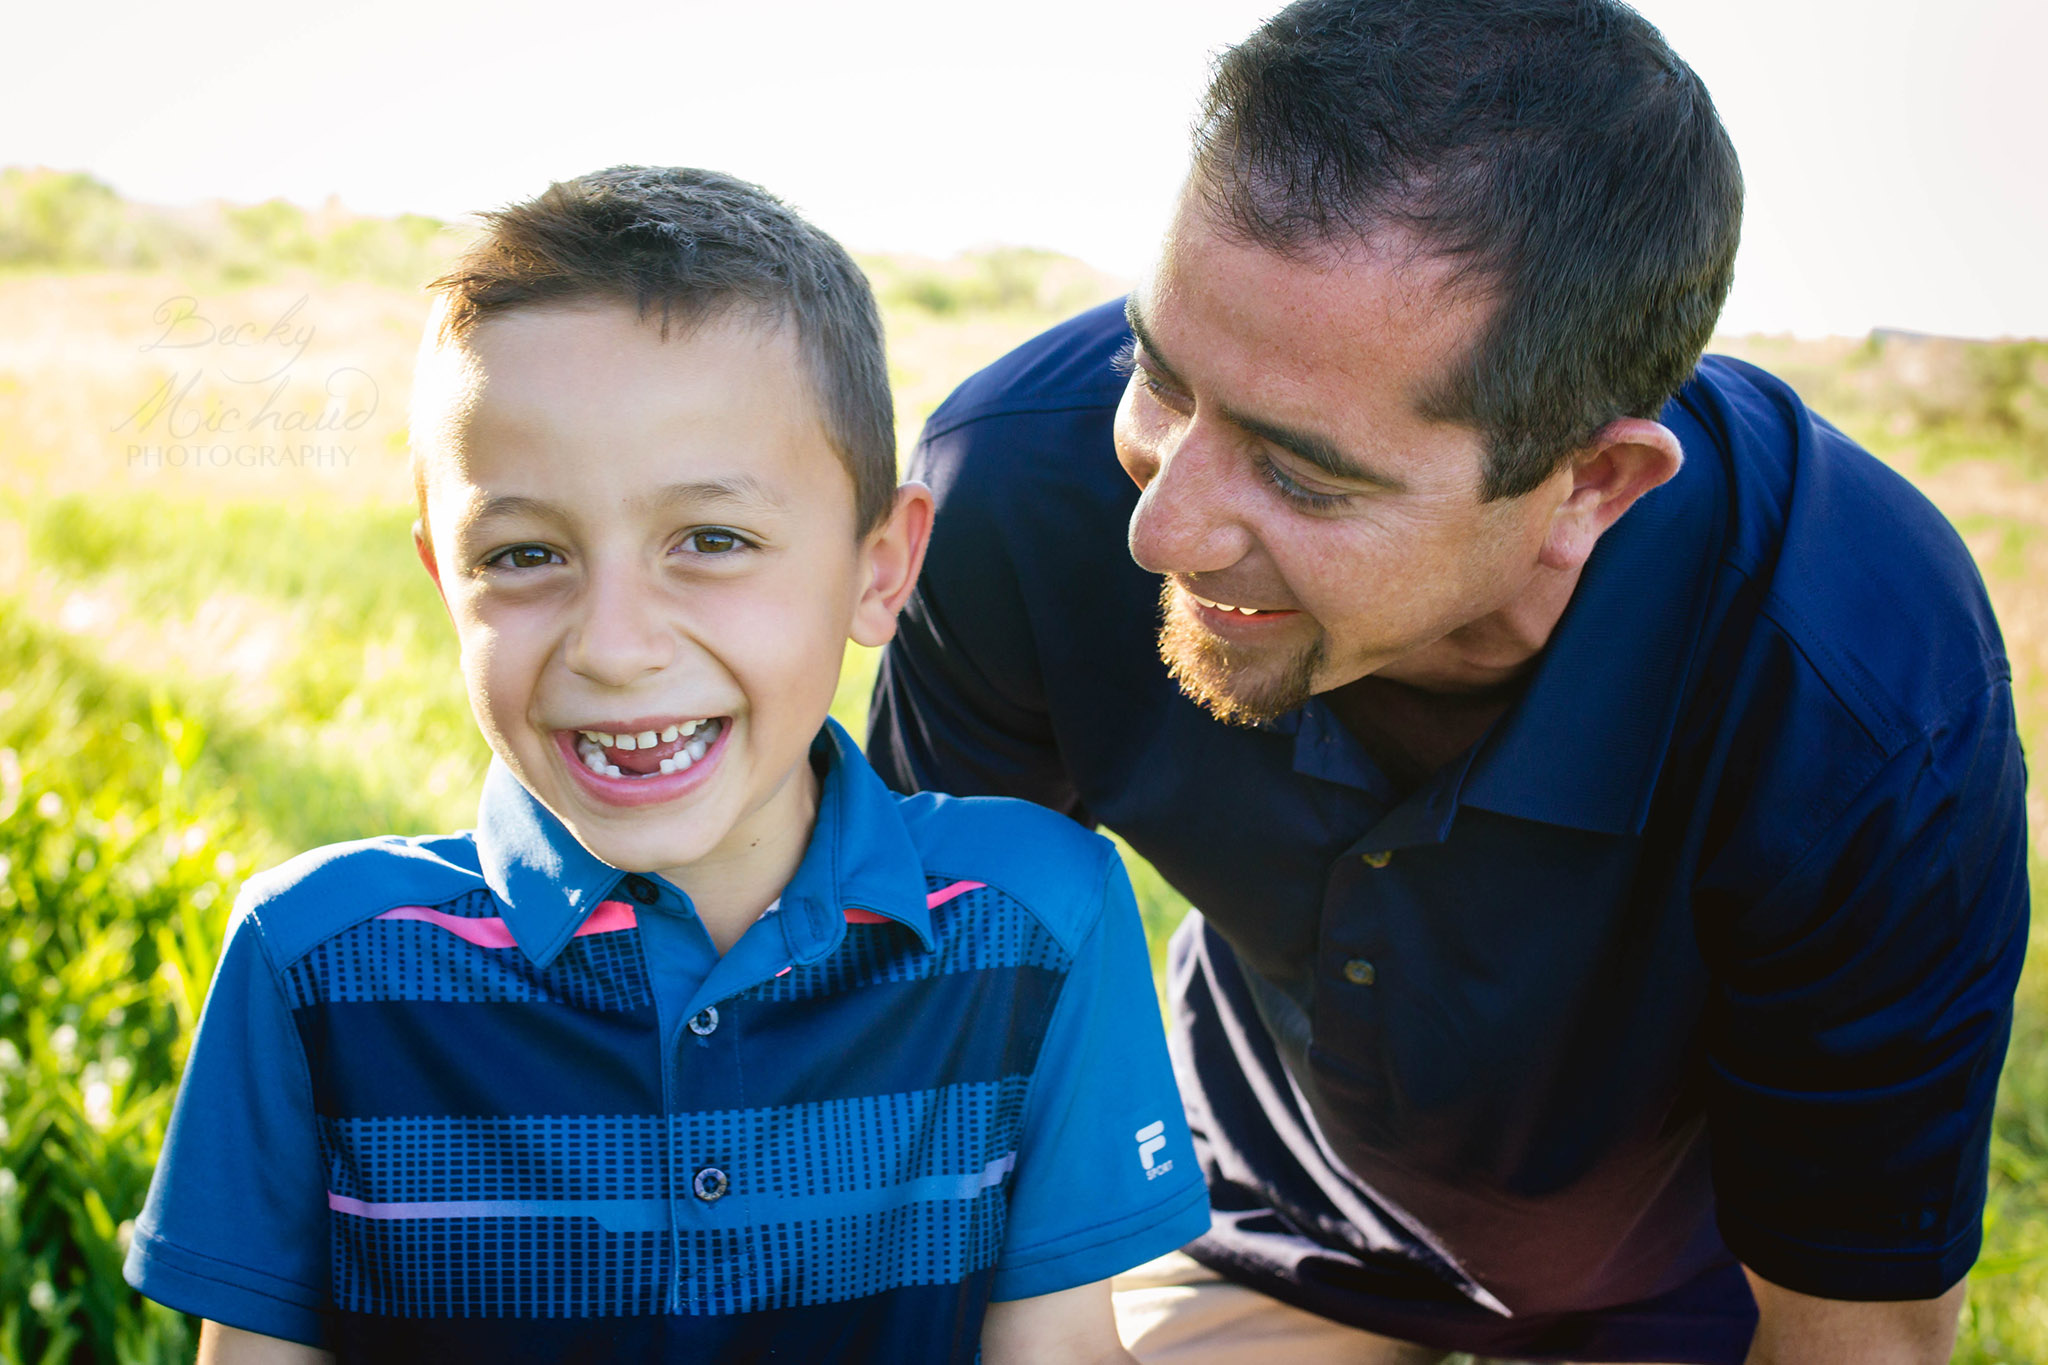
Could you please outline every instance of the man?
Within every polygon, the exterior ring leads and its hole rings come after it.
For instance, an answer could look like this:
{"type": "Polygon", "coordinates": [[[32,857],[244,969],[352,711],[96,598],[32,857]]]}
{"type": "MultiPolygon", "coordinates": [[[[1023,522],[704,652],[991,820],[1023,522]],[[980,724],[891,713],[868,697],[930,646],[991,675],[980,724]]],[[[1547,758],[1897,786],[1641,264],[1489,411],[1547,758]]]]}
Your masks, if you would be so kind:
{"type": "Polygon", "coordinates": [[[1703,1362],[1945,1361],[1979,1234],[1991,1108],[2026,931],[2024,780],[2002,642],[1959,540],[1919,496],[1755,368],[1699,357],[1726,294],[1740,225],[1740,172],[1703,86],[1641,18],[1613,0],[1303,0],[1221,60],[1198,128],[1193,168],[1155,270],[1126,304],[1070,321],[969,381],[931,420],[913,466],[942,504],[926,573],[879,683],[870,749],[899,786],[1023,795],[1121,833],[1197,906],[1172,943],[1174,1060],[1211,1190],[1213,1230],[1126,1299],[1125,1336],[1141,1360],[1434,1361],[1449,1349],[1560,1360],[1703,1362]]]}

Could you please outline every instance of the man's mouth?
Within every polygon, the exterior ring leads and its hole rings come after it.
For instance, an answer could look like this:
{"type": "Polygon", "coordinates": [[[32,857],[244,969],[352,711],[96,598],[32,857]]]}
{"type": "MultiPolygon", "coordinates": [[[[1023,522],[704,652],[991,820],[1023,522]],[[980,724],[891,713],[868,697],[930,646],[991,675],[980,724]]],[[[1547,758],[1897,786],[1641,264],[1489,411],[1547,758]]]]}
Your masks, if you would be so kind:
{"type": "Polygon", "coordinates": [[[660,727],[633,731],[577,729],[574,746],[577,757],[594,774],[614,778],[651,778],[687,770],[714,746],[729,722],[725,716],[671,722],[660,727]]]}
{"type": "Polygon", "coordinates": [[[1210,600],[1183,588],[1191,599],[1202,606],[1218,612],[1233,613],[1249,617],[1269,617],[1296,614],[1290,609],[1270,609],[1239,605],[1210,600]]]}

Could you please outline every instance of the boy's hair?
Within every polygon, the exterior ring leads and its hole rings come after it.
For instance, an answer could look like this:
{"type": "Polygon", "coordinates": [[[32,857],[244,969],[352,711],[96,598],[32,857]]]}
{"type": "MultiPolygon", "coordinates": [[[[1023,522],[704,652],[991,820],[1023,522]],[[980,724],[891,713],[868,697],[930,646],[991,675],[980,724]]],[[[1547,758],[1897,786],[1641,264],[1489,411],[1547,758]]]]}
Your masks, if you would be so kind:
{"type": "Polygon", "coordinates": [[[1195,135],[1195,183],[1213,210],[1250,242],[1289,254],[1359,240],[1387,227],[1412,233],[1426,252],[1459,260],[1462,274],[1493,297],[1494,309],[1470,355],[1441,380],[1431,414],[1474,426],[1488,438],[1485,496],[1510,498],[1533,490],[1609,422],[1625,415],[1653,417],[1696,367],[1731,282],[1744,196],[1737,159],[1704,86],[1647,21],[1619,0],[1299,0],[1220,58],[1195,135]]]}
{"type": "MultiPolygon", "coordinates": [[[[717,172],[688,168],[619,166],[554,184],[531,200],[482,214],[483,233],[429,289],[442,303],[432,346],[459,344],[485,319],[521,307],[582,299],[629,301],[643,318],[657,312],[664,340],[672,321],[687,328],[735,307],[793,327],[828,435],[853,480],[858,531],[863,536],[888,516],[897,486],[894,421],[879,312],[866,277],[841,245],[760,187],[717,172]]],[[[424,471],[415,460],[415,479],[424,518],[424,471]]]]}

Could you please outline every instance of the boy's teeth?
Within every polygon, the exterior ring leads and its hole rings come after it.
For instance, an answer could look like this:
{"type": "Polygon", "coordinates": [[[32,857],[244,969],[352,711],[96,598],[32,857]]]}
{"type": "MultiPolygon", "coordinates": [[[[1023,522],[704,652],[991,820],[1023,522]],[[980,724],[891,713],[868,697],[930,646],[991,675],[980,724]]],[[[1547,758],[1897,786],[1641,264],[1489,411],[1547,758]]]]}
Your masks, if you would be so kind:
{"type": "Polygon", "coordinates": [[[593,773],[613,777],[635,777],[657,775],[625,773],[609,760],[606,749],[628,752],[647,749],[681,740],[686,741],[677,752],[661,760],[658,766],[660,775],[683,771],[702,759],[721,732],[721,721],[715,718],[696,720],[638,733],[611,733],[593,730],[579,730],[574,748],[578,756],[593,773]]]}

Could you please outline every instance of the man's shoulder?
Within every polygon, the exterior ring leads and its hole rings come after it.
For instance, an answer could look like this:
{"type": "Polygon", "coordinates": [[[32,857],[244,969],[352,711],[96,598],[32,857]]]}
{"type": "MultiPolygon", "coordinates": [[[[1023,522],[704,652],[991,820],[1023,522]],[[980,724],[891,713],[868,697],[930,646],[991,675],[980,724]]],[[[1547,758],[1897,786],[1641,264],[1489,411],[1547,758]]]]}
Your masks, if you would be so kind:
{"type": "Polygon", "coordinates": [[[962,382],[926,422],[923,440],[929,442],[969,425],[1003,417],[1076,410],[1113,410],[1126,383],[1115,362],[1130,338],[1121,298],[1088,310],[1036,336],[962,382]]]}
{"type": "Polygon", "coordinates": [[[995,545],[1044,543],[1050,537],[1069,551],[1060,559],[1024,552],[1011,555],[1016,572],[1032,578],[1096,561],[1111,550],[1123,561],[1121,529],[1137,491],[1113,455],[1112,424],[1127,379],[1116,361],[1131,336],[1119,300],[1071,318],[1019,347],[963,382],[929,419],[910,461],[909,475],[931,486],[941,508],[925,580],[960,574],[960,562],[980,563],[995,545]]]}
{"type": "Polygon", "coordinates": [[[280,967],[296,960],[318,944],[371,917],[398,906],[442,904],[485,887],[472,833],[417,837],[383,836],[318,847],[248,879],[237,902],[237,919],[254,921],[273,961],[280,967]]]}
{"type": "Polygon", "coordinates": [[[1027,801],[1000,797],[956,797],[930,792],[899,798],[899,813],[929,875],[953,883],[979,883],[998,891],[1038,921],[1069,954],[1076,953],[1102,913],[1104,880],[1118,856],[1111,842],[1060,814],[1027,801]]]}
{"type": "Polygon", "coordinates": [[[1970,704],[2010,674],[1997,625],[1970,551],[1946,518],[1917,487],[1807,407],[1786,382],[1746,362],[1710,356],[1684,395],[1722,444],[1731,492],[1726,560],[1755,590],[1759,619],[1815,674],[1879,749],[1894,749],[1940,723],[1956,706],[1970,704]]]}

